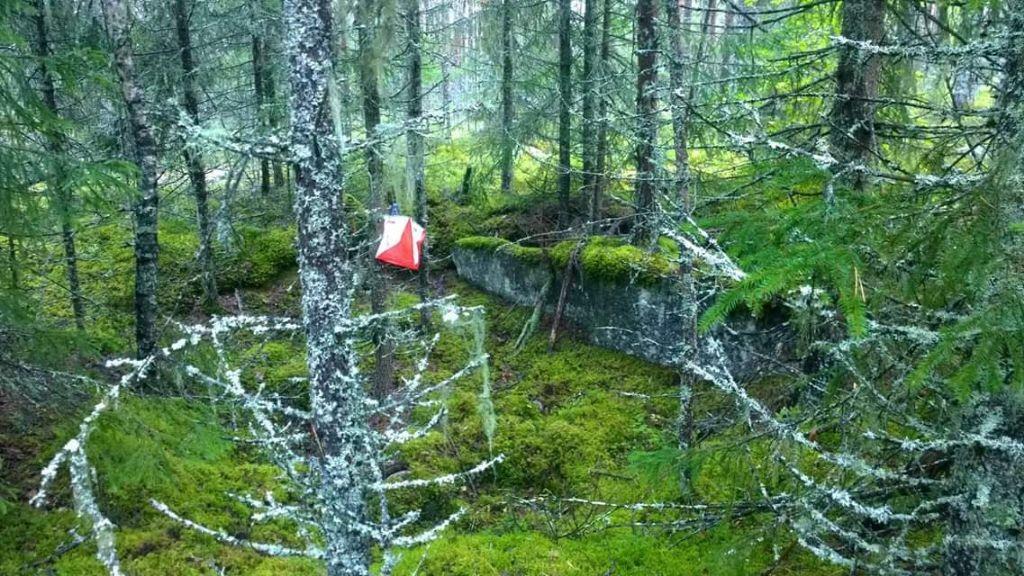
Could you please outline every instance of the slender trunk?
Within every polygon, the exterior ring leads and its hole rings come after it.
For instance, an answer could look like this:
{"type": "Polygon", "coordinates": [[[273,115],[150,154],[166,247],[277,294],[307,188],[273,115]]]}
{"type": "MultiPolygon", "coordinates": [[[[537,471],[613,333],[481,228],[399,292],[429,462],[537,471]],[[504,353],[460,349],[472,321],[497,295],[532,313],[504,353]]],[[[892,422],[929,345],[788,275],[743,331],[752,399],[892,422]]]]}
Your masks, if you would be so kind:
{"type": "Polygon", "coordinates": [[[449,76],[451,72],[451,68],[447,54],[443,54],[440,58],[442,75],[441,82],[443,117],[444,127],[446,138],[450,140],[451,136],[452,121],[451,102],[451,90],[449,76]]]}
{"type": "Polygon", "coordinates": [[[559,107],[558,144],[559,161],[558,168],[558,193],[560,205],[559,222],[562,227],[568,225],[569,219],[571,176],[570,156],[571,152],[571,119],[570,112],[571,98],[571,71],[572,65],[571,38],[571,0],[559,0],[558,9],[559,22],[558,27],[559,57],[558,83],[559,107]]]}
{"type": "MultiPolygon", "coordinates": [[[[196,204],[199,239],[198,259],[200,267],[204,306],[211,307],[216,303],[217,294],[212,245],[212,228],[208,205],[208,194],[204,159],[200,150],[186,142],[184,153],[191,186],[196,204]]],[[[182,83],[183,105],[192,125],[199,125],[199,104],[195,86],[196,66],[193,57],[188,8],[185,0],[175,0],[174,9],[180,60],[182,68],[182,83]]]]}
{"type": "MultiPolygon", "coordinates": [[[[85,310],[78,273],[76,244],[73,220],[73,194],[67,183],[64,159],[66,144],[63,133],[58,130],[47,130],[46,136],[48,150],[53,157],[55,167],[50,186],[54,192],[55,203],[59,215],[68,287],[75,324],[79,330],[84,330],[85,320],[85,310]]],[[[57,103],[55,82],[49,61],[53,53],[50,37],[49,10],[46,0],[36,0],[37,55],[40,61],[41,75],[41,89],[44,104],[55,117],[60,117],[60,112],[57,103]]]]}
{"type": "Polygon", "coordinates": [[[134,296],[137,354],[141,358],[150,356],[156,349],[157,289],[157,266],[158,244],[157,232],[158,214],[157,159],[156,143],[150,123],[143,92],[136,82],[134,61],[130,33],[129,11],[125,0],[103,0],[104,17],[113,48],[114,60],[128,117],[128,127],[133,141],[136,159],[139,168],[138,193],[133,203],[134,229],[135,283],[134,296]]]}
{"type": "MultiPolygon", "coordinates": [[[[383,185],[383,161],[379,131],[381,114],[376,59],[376,33],[380,8],[376,0],[360,0],[358,11],[359,66],[365,134],[368,144],[366,148],[366,158],[369,181],[370,249],[367,256],[369,268],[368,281],[371,309],[373,313],[383,312],[388,295],[387,287],[382,267],[375,259],[373,249],[380,243],[382,217],[385,210],[385,199],[383,185]]],[[[393,374],[393,342],[383,326],[375,336],[376,352],[376,364],[374,378],[374,393],[377,398],[384,398],[390,386],[393,374]]]]}
{"type": "Polygon", "coordinates": [[[367,422],[365,393],[358,378],[354,350],[334,331],[351,318],[353,265],[348,256],[348,234],[341,186],[342,166],[329,103],[331,72],[331,27],[330,0],[285,0],[284,6],[290,67],[291,149],[310,151],[294,158],[296,194],[294,209],[298,224],[299,261],[304,324],[307,337],[312,425],[320,450],[321,487],[318,496],[325,541],[328,576],[364,576],[369,574],[370,543],[362,527],[366,525],[369,470],[375,458],[367,422]]]}
{"type": "MultiPolygon", "coordinates": [[[[862,189],[866,181],[864,171],[870,160],[875,143],[874,117],[880,70],[880,60],[879,56],[844,43],[839,49],[839,60],[835,75],[836,85],[836,95],[830,115],[831,130],[830,143],[832,154],[838,163],[835,170],[847,172],[847,180],[856,189],[862,189]]],[[[871,43],[877,45],[882,42],[884,30],[885,0],[843,0],[841,36],[849,41],[871,43]]],[[[829,192],[825,199],[830,203],[834,200],[829,192]]]]}
{"type": "Polygon", "coordinates": [[[501,30],[502,46],[502,59],[501,102],[502,113],[501,120],[502,137],[501,160],[501,190],[503,194],[510,194],[512,189],[513,173],[514,142],[512,137],[513,105],[512,15],[511,8],[512,0],[502,0],[502,26],[501,30]]]}
{"type": "MultiPolygon", "coordinates": [[[[265,65],[265,49],[263,37],[259,29],[259,24],[254,22],[251,37],[251,46],[254,90],[257,122],[259,127],[260,133],[265,135],[268,125],[265,97],[265,65]]],[[[264,157],[259,160],[260,180],[261,197],[268,198],[271,192],[271,171],[269,159],[264,157]]]]}
{"type": "MultiPolygon", "coordinates": [[[[425,228],[428,223],[427,203],[424,179],[424,146],[422,112],[421,18],[420,0],[407,0],[406,17],[406,26],[408,46],[408,101],[407,118],[409,127],[406,132],[407,146],[407,164],[416,207],[416,219],[425,228]]],[[[421,256],[420,267],[418,271],[418,289],[421,302],[426,302],[429,298],[429,275],[428,246],[425,242],[421,256]]],[[[421,328],[425,331],[429,330],[431,315],[429,308],[422,308],[421,313],[421,328]]]]}
{"type": "Polygon", "coordinates": [[[638,0],[636,8],[637,50],[638,69],[636,86],[637,132],[636,157],[635,219],[634,242],[638,245],[647,245],[654,241],[656,216],[655,178],[656,166],[654,156],[658,125],[656,92],[657,74],[657,37],[655,29],[657,6],[656,0],[638,0]]]}
{"type": "Polygon", "coordinates": [[[597,75],[597,62],[599,46],[598,31],[598,0],[585,0],[584,9],[584,54],[583,71],[582,130],[581,136],[582,142],[583,198],[588,199],[592,196],[592,191],[596,178],[596,146],[595,131],[596,127],[594,119],[595,113],[595,95],[597,75]]]}
{"type": "Polygon", "coordinates": [[[16,242],[13,236],[7,236],[8,261],[10,277],[10,286],[13,291],[19,290],[20,283],[18,267],[17,252],[16,242]]]}
{"type": "Polygon", "coordinates": [[[690,173],[688,155],[687,113],[684,93],[685,85],[685,66],[686,50],[681,33],[680,7],[677,0],[664,0],[665,18],[668,26],[669,58],[670,107],[672,122],[675,159],[675,172],[673,180],[673,191],[683,210],[687,215],[692,209],[692,202],[690,194],[690,173]]]}
{"type": "MultiPolygon", "coordinates": [[[[607,184],[606,168],[608,151],[608,97],[602,90],[597,92],[598,110],[598,126],[595,156],[595,177],[592,183],[588,211],[588,217],[591,233],[597,232],[599,228],[597,222],[602,218],[602,197],[607,184]]],[[[608,85],[610,78],[610,42],[611,10],[612,0],[604,0],[603,5],[600,57],[600,78],[603,84],[608,85]]]]}

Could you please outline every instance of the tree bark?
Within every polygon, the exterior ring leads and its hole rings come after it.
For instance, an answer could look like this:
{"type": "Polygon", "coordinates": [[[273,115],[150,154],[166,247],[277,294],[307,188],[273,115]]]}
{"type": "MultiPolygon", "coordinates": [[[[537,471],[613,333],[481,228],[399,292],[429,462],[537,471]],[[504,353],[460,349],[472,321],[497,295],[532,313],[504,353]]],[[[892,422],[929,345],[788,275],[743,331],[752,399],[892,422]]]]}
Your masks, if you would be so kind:
{"type": "Polygon", "coordinates": [[[369,573],[370,543],[361,526],[366,525],[369,470],[375,457],[367,424],[366,399],[357,371],[355,353],[344,337],[336,337],[336,328],[345,324],[352,314],[350,297],[354,270],[348,254],[349,239],[341,186],[342,166],[329,103],[332,58],[330,0],[284,0],[289,66],[292,150],[304,152],[294,156],[296,195],[294,209],[298,224],[299,261],[304,324],[307,337],[311,408],[315,433],[321,448],[321,486],[318,496],[326,547],[328,576],[364,576],[369,573]]]}
{"type": "MultiPolygon", "coordinates": [[[[73,194],[68,184],[64,164],[67,145],[63,133],[58,129],[48,129],[46,133],[48,151],[53,156],[54,170],[50,186],[53,190],[56,207],[60,221],[62,241],[68,287],[75,324],[80,331],[85,329],[85,308],[80,285],[77,262],[77,253],[73,220],[73,194]]],[[[36,16],[37,39],[36,50],[40,61],[41,89],[44,104],[55,118],[61,115],[57,104],[56,85],[49,59],[54,55],[50,37],[50,15],[48,3],[44,0],[36,0],[36,16]]]]}
{"type": "Polygon", "coordinates": [[[637,132],[636,157],[635,216],[634,242],[638,245],[647,245],[654,241],[656,216],[655,177],[656,168],[654,156],[658,125],[656,88],[657,78],[657,37],[655,27],[657,7],[656,0],[638,0],[636,8],[637,50],[638,69],[636,86],[637,132]]]}
{"type": "MultiPolygon", "coordinates": [[[[1023,573],[1024,569],[1024,549],[1020,545],[1020,535],[1024,529],[1024,478],[1020,473],[1024,460],[1017,446],[1024,441],[1024,397],[1008,373],[1000,390],[982,390],[974,393],[964,413],[960,427],[963,433],[976,433],[1008,447],[1002,449],[980,443],[962,447],[953,452],[952,486],[963,497],[951,505],[947,520],[943,573],[952,576],[992,576],[1023,573]]],[[[997,179],[988,198],[996,210],[997,223],[995,240],[1000,244],[1000,268],[992,272],[984,304],[998,311],[1019,307],[1024,300],[1024,237],[1018,228],[1024,217],[1024,123],[1024,36],[1003,32],[1003,76],[997,100],[996,141],[992,148],[1003,152],[998,162],[1009,167],[1009,177],[997,179]]],[[[1007,5],[1008,23],[1007,32],[1024,31],[1024,0],[1014,0],[1007,5]]],[[[1009,366],[1015,362],[1012,351],[1005,350],[999,364],[1009,366]]]]}
{"type": "Polygon", "coordinates": [[[138,180],[138,193],[133,202],[135,274],[134,302],[137,354],[141,359],[154,353],[156,346],[156,320],[158,312],[157,295],[158,215],[157,162],[156,143],[150,123],[143,92],[136,82],[134,61],[130,33],[129,12],[125,0],[103,0],[102,6],[107,29],[113,48],[114,64],[118,75],[139,171],[138,180]]]}
{"type": "MultiPolygon", "coordinates": [[[[588,217],[591,233],[597,232],[599,228],[598,223],[602,216],[602,198],[607,182],[606,170],[608,151],[608,97],[603,91],[599,91],[596,96],[598,104],[598,121],[597,140],[595,154],[595,177],[592,183],[588,209],[588,217]]],[[[604,0],[603,5],[601,40],[600,51],[600,78],[606,86],[610,78],[610,42],[611,10],[612,0],[604,0]]]]}
{"type": "MultiPolygon", "coordinates": [[[[832,154],[838,163],[836,170],[850,170],[847,180],[856,189],[862,189],[865,183],[864,167],[869,163],[875,143],[874,117],[880,70],[880,59],[878,55],[863,51],[854,46],[844,45],[839,48],[839,60],[836,72],[836,95],[830,115],[831,130],[830,139],[832,154]]],[[[847,40],[878,45],[882,42],[884,30],[885,0],[843,0],[841,35],[847,40]]],[[[834,199],[827,193],[826,199],[830,204],[834,199]]]]}
{"type": "Polygon", "coordinates": [[[501,190],[503,194],[511,194],[513,177],[514,142],[512,137],[513,109],[513,92],[512,23],[511,0],[502,0],[502,22],[501,26],[502,58],[501,105],[502,112],[501,121],[501,190]]]}
{"type": "MultiPolygon", "coordinates": [[[[424,178],[424,152],[422,96],[421,21],[420,0],[406,0],[406,27],[408,46],[408,105],[407,114],[408,128],[406,133],[407,147],[407,163],[416,209],[416,220],[425,228],[428,223],[427,201],[424,178]]],[[[418,273],[418,291],[421,302],[429,301],[429,273],[428,244],[424,242],[418,273]]],[[[422,330],[426,331],[430,328],[431,310],[425,307],[421,311],[420,325],[422,330]]]]}
{"type": "Polygon", "coordinates": [[[688,216],[693,207],[690,192],[690,174],[688,154],[688,116],[686,107],[687,103],[684,95],[685,83],[685,68],[686,48],[682,36],[679,0],[664,0],[665,18],[668,26],[669,56],[670,111],[672,120],[675,161],[675,172],[673,180],[673,191],[683,210],[688,216]]]}
{"type": "MultiPolygon", "coordinates": [[[[371,311],[376,314],[384,311],[388,293],[382,266],[375,259],[374,250],[380,241],[382,219],[385,209],[385,198],[383,186],[383,160],[379,139],[379,127],[381,116],[376,57],[377,43],[376,34],[379,24],[380,7],[376,0],[360,0],[357,15],[360,84],[362,96],[365,136],[367,140],[366,159],[369,182],[370,246],[367,254],[369,271],[367,281],[370,294],[371,311]]],[[[382,399],[390,387],[393,375],[393,342],[387,335],[387,330],[382,326],[374,338],[376,347],[376,362],[374,378],[374,396],[382,399]]]]}
{"type": "MultiPolygon", "coordinates": [[[[208,307],[215,305],[217,296],[212,244],[212,225],[209,213],[205,163],[202,152],[185,141],[184,156],[196,206],[199,243],[198,259],[199,263],[204,305],[208,307]]],[[[191,123],[196,127],[199,123],[199,103],[195,86],[196,66],[193,55],[190,28],[190,13],[185,0],[175,0],[174,11],[180,60],[182,68],[182,87],[183,105],[191,123]]]]}
{"type": "Polygon", "coordinates": [[[595,136],[595,92],[597,80],[597,59],[599,55],[598,22],[598,0],[585,0],[584,7],[584,45],[582,117],[582,146],[583,198],[588,200],[592,195],[592,191],[596,178],[596,154],[597,144],[595,136]]]}
{"type": "Polygon", "coordinates": [[[570,112],[571,98],[571,75],[572,63],[571,40],[571,0],[558,0],[558,32],[559,54],[558,82],[559,110],[558,135],[558,193],[560,206],[559,223],[563,228],[569,221],[571,176],[571,117],[570,112]]]}
{"type": "MultiPolygon", "coordinates": [[[[253,22],[253,32],[251,36],[251,48],[254,91],[257,122],[261,133],[266,133],[268,126],[265,92],[266,87],[265,70],[265,48],[262,34],[258,32],[258,23],[253,22]]],[[[260,191],[262,197],[269,198],[271,191],[271,171],[269,159],[264,157],[259,159],[260,179],[260,191]]],[[[256,15],[254,10],[253,19],[256,15]]]]}

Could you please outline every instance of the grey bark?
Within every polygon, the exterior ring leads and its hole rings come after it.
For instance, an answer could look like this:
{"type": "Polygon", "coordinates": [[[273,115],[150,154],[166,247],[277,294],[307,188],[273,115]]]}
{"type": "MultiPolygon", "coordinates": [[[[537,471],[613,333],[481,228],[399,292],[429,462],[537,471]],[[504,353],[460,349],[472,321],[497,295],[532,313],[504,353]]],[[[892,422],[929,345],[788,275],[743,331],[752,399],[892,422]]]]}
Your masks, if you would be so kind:
{"type": "Polygon", "coordinates": [[[593,194],[592,190],[596,180],[596,162],[597,144],[595,136],[595,102],[597,78],[597,61],[599,48],[598,27],[598,0],[585,0],[584,11],[584,54],[582,87],[583,91],[582,108],[582,147],[583,195],[584,199],[589,199],[593,194]]]}
{"type": "MultiPolygon", "coordinates": [[[[608,96],[601,91],[597,93],[598,109],[598,128],[596,137],[595,164],[596,175],[592,184],[588,210],[588,216],[591,234],[598,230],[598,221],[602,215],[602,198],[607,182],[606,172],[608,151],[608,96]]],[[[600,51],[600,78],[603,84],[608,84],[610,77],[610,43],[611,11],[612,0],[604,0],[603,5],[601,40],[600,51]]]]}
{"type": "MultiPolygon", "coordinates": [[[[406,0],[406,27],[408,46],[408,101],[407,118],[409,127],[406,132],[407,148],[407,163],[416,209],[416,220],[425,228],[428,223],[427,201],[424,178],[424,148],[422,106],[421,16],[420,0],[406,0]]],[[[421,301],[426,302],[429,298],[429,271],[428,246],[425,242],[421,256],[420,267],[418,271],[418,290],[421,301]]],[[[430,328],[431,310],[425,307],[421,311],[420,327],[425,331],[430,328]]]]}
{"type": "MultiPolygon", "coordinates": [[[[837,161],[839,170],[865,166],[869,163],[875,143],[874,117],[880,70],[880,59],[878,55],[859,50],[854,46],[844,45],[839,48],[839,60],[835,76],[836,82],[836,95],[830,115],[831,130],[830,143],[832,154],[837,161]]],[[[844,38],[859,42],[869,42],[876,45],[882,42],[884,30],[885,0],[844,0],[842,10],[842,21],[841,34],[844,38]]],[[[856,189],[862,189],[865,183],[863,171],[855,168],[849,175],[849,183],[856,189]]],[[[829,194],[825,199],[831,203],[833,199],[829,194]]]]}
{"type": "Polygon", "coordinates": [[[570,108],[572,99],[571,86],[572,55],[571,48],[571,0],[558,0],[558,40],[559,50],[558,83],[559,110],[558,121],[558,182],[557,187],[560,207],[559,214],[559,222],[562,227],[568,224],[570,204],[571,170],[571,121],[570,108]]]}
{"type": "MultiPolygon", "coordinates": [[[[374,251],[381,238],[381,226],[386,200],[383,187],[383,161],[379,131],[381,115],[376,56],[377,44],[376,32],[379,26],[380,5],[377,0],[360,0],[357,12],[359,71],[365,134],[367,139],[366,154],[367,169],[369,181],[370,245],[367,256],[369,269],[367,281],[370,294],[371,312],[376,313],[384,312],[388,291],[382,267],[375,259],[374,251]]],[[[381,399],[386,395],[393,376],[393,341],[387,335],[385,327],[381,327],[375,336],[376,360],[374,379],[374,396],[381,399]]]]}
{"type": "Polygon", "coordinates": [[[368,469],[375,459],[367,423],[365,391],[355,374],[357,367],[352,346],[336,336],[336,329],[350,319],[353,267],[348,251],[349,239],[341,186],[342,166],[329,103],[332,58],[330,0],[285,0],[285,15],[290,68],[291,143],[294,156],[296,195],[294,209],[298,224],[299,261],[304,325],[307,338],[313,432],[320,448],[321,487],[318,496],[326,547],[328,576],[363,576],[369,574],[370,542],[360,527],[367,522],[368,469]]]}
{"type": "MultiPolygon", "coordinates": [[[[1024,530],[1024,477],[1020,474],[1024,461],[1019,449],[999,449],[980,444],[964,446],[953,453],[952,484],[962,498],[951,505],[945,540],[943,573],[952,576],[993,576],[1024,573],[1024,548],[1020,544],[1020,535],[1024,530]]],[[[1014,228],[1024,221],[1024,153],[1021,144],[1024,134],[1024,40],[1019,34],[1004,34],[1003,79],[998,96],[997,145],[1009,170],[1008,180],[995,187],[999,235],[996,239],[1001,245],[1002,267],[992,275],[988,306],[1004,311],[1007,302],[1024,303],[1024,235],[1014,228]]],[[[979,391],[966,408],[961,425],[962,432],[981,434],[1007,445],[1024,442],[1024,399],[1008,373],[1002,391],[979,391]]],[[[1008,4],[1008,32],[1024,31],[1024,0],[1014,0],[1008,4]]],[[[1004,365],[1011,365],[1015,360],[1006,356],[1002,361],[1004,365]]]]}
{"type": "MultiPolygon", "coordinates": [[[[204,305],[210,307],[216,303],[217,293],[212,244],[212,224],[209,212],[205,162],[201,150],[185,142],[184,156],[196,206],[199,241],[198,257],[204,305]]],[[[189,9],[185,0],[175,0],[174,12],[182,74],[182,95],[183,105],[191,123],[196,127],[199,123],[199,102],[195,86],[196,68],[192,50],[189,9]]]]}
{"type": "Polygon", "coordinates": [[[157,296],[158,216],[157,163],[156,143],[150,123],[143,91],[137,83],[130,33],[129,11],[125,0],[103,0],[102,6],[108,34],[113,48],[114,61],[128,118],[129,131],[133,141],[136,160],[139,169],[137,194],[133,202],[135,275],[134,302],[137,354],[141,358],[150,356],[156,349],[156,320],[158,312],[157,296]]]}
{"type": "Polygon", "coordinates": [[[686,107],[687,103],[684,93],[685,85],[685,69],[686,47],[682,36],[679,0],[664,0],[665,19],[667,23],[669,47],[669,61],[668,65],[670,94],[669,99],[672,122],[675,159],[675,173],[673,179],[673,192],[687,214],[692,210],[692,202],[690,191],[690,174],[688,154],[688,116],[686,107]]]}
{"type": "Polygon", "coordinates": [[[634,242],[638,245],[647,245],[655,240],[656,204],[656,191],[655,180],[656,166],[654,156],[658,125],[656,88],[657,80],[657,37],[655,27],[657,8],[656,0],[638,0],[636,7],[637,53],[638,69],[636,87],[637,132],[636,157],[635,215],[634,242]]]}
{"type": "Polygon", "coordinates": [[[502,17],[501,32],[502,54],[501,105],[502,112],[501,121],[501,189],[503,194],[510,194],[512,187],[513,171],[514,142],[512,136],[513,110],[513,89],[512,26],[511,0],[502,0],[502,17]]]}
{"type": "MultiPolygon", "coordinates": [[[[77,254],[73,216],[73,194],[68,184],[64,164],[67,145],[63,132],[51,129],[46,134],[48,150],[53,157],[54,169],[50,185],[54,192],[54,198],[60,221],[61,233],[69,295],[76,327],[83,331],[85,324],[85,308],[80,285],[77,262],[77,254]]],[[[36,53],[40,61],[41,89],[44,104],[55,118],[61,115],[57,102],[56,85],[49,59],[54,55],[50,37],[50,15],[48,3],[44,0],[36,0],[36,13],[35,18],[37,33],[36,53]]]]}
{"type": "MultiPolygon", "coordinates": [[[[261,132],[266,132],[268,125],[265,97],[265,69],[266,68],[264,38],[257,28],[258,24],[253,22],[254,30],[251,36],[251,49],[254,91],[257,119],[261,132]]],[[[259,161],[260,177],[260,192],[264,198],[269,197],[271,192],[271,176],[270,159],[263,157],[259,161]]]]}

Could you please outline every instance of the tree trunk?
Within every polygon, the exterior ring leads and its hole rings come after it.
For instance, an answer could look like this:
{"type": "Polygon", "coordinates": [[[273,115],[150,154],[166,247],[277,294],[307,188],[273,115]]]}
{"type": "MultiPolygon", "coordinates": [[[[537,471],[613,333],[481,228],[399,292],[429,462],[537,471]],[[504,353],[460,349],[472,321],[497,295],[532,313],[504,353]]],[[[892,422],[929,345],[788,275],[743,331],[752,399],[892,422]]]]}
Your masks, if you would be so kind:
{"type": "Polygon", "coordinates": [[[501,125],[502,132],[501,139],[501,189],[503,194],[511,194],[513,175],[514,142],[512,137],[513,107],[512,15],[511,10],[512,0],[502,0],[502,26],[501,30],[502,54],[501,106],[502,110],[501,125]]]}
{"type": "Polygon", "coordinates": [[[677,0],[664,0],[665,18],[668,26],[669,54],[670,110],[672,119],[675,160],[675,172],[673,180],[673,191],[684,212],[688,215],[692,209],[692,202],[690,194],[690,173],[688,155],[687,104],[684,94],[686,49],[681,33],[680,7],[677,0]]]}
{"type": "Polygon", "coordinates": [[[636,156],[635,217],[634,242],[638,245],[647,245],[654,241],[656,216],[655,177],[656,168],[654,156],[658,125],[656,89],[657,77],[657,37],[655,27],[657,7],[656,0],[638,0],[636,8],[637,50],[638,71],[637,76],[637,133],[636,156]]]}
{"type": "MultiPolygon", "coordinates": [[[[425,228],[428,223],[427,203],[424,178],[424,147],[422,109],[421,15],[420,0],[407,0],[406,17],[406,26],[408,46],[408,107],[407,112],[408,128],[406,133],[407,145],[407,164],[416,207],[416,220],[425,228]]],[[[418,271],[418,291],[421,302],[429,301],[428,246],[425,242],[421,256],[420,267],[418,271]]],[[[425,331],[430,328],[431,310],[425,307],[421,311],[421,328],[425,331]]]]}
{"type": "Polygon", "coordinates": [[[20,286],[20,282],[18,269],[17,248],[16,242],[13,236],[7,236],[8,261],[10,280],[10,288],[14,291],[18,291],[20,286]]]}
{"type": "MultiPolygon", "coordinates": [[[[66,142],[63,134],[59,129],[51,130],[46,133],[48,150],[53,157],[54,171],[50,186],[53,190],[56,207],[59,214],[67,280],[72,309],[76,327],[80,330],[84,330],[85,320],[85,310],[77,267],[77,254],[73,218],[73,195],[66,178],[65,162],[66,142]]],[[[40,60],[41,82],[41,90],[44,104],[55,117],[60,117],[60,112],[57,103],[55,82],[49,61],[53,54],[50,37],[49,8],[46,0],[36,0],[37,55],[40,60]]]]}
{"type": "Polygon", "coordinates": [[[310,151],[294,158],[296,197],[294,208],[298,224],[299,261],[304,323],[307,339],[313,429],[321,449],[319,505],[326,547],[328,576],[364,576],[369,573],[370,543],[361,527],[366,524],[369,469],[375,459],[367,423],[365,392],[357,376],[355,352],[345,339],[336,337],[335,329],[350,320],[353,267],[348,255],[349,240],[341,186],[342,166],[329,103],[331,72],[331,27],[330,0],[286,0],[284,4],[290,70],[291,149],[310,151]]]}
{"type": "MultiPolygon", "coordinates": [[[[367,281],[370,294],[371,312],[376,313],[383,312],[388,294],[387,286],[382,267],[374,258],[374,250],[380,241],[382,216],[385,210],[385,199],[383,185],[383,161],[379,131],[381,114],[376,61],[376,32],[378,28],[380,7],[375,0],[360,0],[357,14],[358,20],[359,66],[365,134],[368,144],[366,148],[366,159],[369,182],[370,244],[367,255],[369,271],[367,281]]],[[[381,327],[374,339],[376,347],[376,363],[374,379],[374,396],[382,399],[390,387],[393,374],[393,342],[387,335],[385,327],[381,327]]]]}
{"type": "MultiPolygon", "coordinates": [[[[257,122],[261,135],[266,133],[268,125],[265,97],[266,82],[265,75],[265,49],[263,37],[259,30],[257,22],[253,22],[253,31],[251,35],[251,43],[253,78],[257,122]]],[[[268,198],[271,192],[271,171],[269,159],[264,157],[259,160],[260,180],[261,197],[268,198]]],[[[256,18],[255,10],[252,18],[256,18]]]]}
{"type": "Polygon", "coordinates": [[[584,27],[584,54],[583,71],[582,130],[581,136],[582,142],[583,197],[588,200],[592,195],[592,191],[596,178],[596,168],[595,107],[595,91],[597,82],[597,65],[596,60],[599,56],[598,21],[598,0],[585,0],[584,27]]]}
{"type": "Polygon", "coordinates": [[[570,112],[571,98],[571,72],[572,64],[571,39],[571,0],[559,0],[558,9],[558,31],[559,53],[558,86],[559,105],[558,144],[559,161],[558,166],[558,193],[560,205],[559,224],[563,227],[568,225],[570,204],[571,170],[570,162],[571,148],[571,119],[570,112]]]}
{"type": "MultiPolygon", "coordinates": [[[[184,155],[196,205],[199,236],[199,244],[198,259],[200,267],[204,306],[211,307],[216,303],[217,293],[212,245],[212,229],[208,205],[208,194],[204,159],[200,150],[185,142],[184,155]]],[[[174,10],[180,59],[182,68],[182,85],[183,105],[191,123],[196,127],[199,123],[199,104],[195,86],[196,67],[193,56],[190,29],[190,16],[185,0],[175,0],[174,10]]]]}
{"type": "Polygon", "coordinates": [[[150,356],[156,349],[157,289],[158,219],[157,158],[156,143],[149,120],[143,92],[136,83],[134,62],[130,34],[129,12],[125,0],[103,0],[103,12],[113,49],[114,60],[128,117],[129,128],[139,169],[138,194],[133,203],[135,238],[134,242],[135,272],[134,306],[135,312],[137,354],[141,358],[150,356]]]}
{"type": "MultiPolygon", "coordinates": [[[[1024,456],[1017,447],[1024,441],[1024,397],[1008,372],[1001,391],[977,391],[966,409],[961,426],[962,433],[974,433],[993,439],[992,443],[963,446],[953,453],[952,485],[962,498],[951,505],[945,541],[943,574],[953,576],[992,576],[1024,573],[1024,549],[1020,545],[1020,535],[1024,529],[1024,477],[1020,472],[1024,464],[1024,456]]],[[[1004,34],[1003,78],[998,98],[997,139],[992,148],[1003,152],[1000,161],[1011,168],[1010,177],[992,188],[991,201],[998,210],[998,241],[1001,246],[1001,268],[991,274],[991,286],[986,290],[987,306],[1000,311],[1019,307],[1024,300],[1024,237],[1017,228],[1024,219],[1024,125],[1020,122],[1024,111],[1024,39],[1018,34],[1004,34]]],[[[1007,5],[1010,32],[1024,30],[1024,0],[1014,0],[1007,5]]],[[[999,364],[1010,366],[1014,364],[1013,351],[1005,350],[999,364]]]]}
{"type": "MultiPolygon", "coordinates": [[[[595,154],[595,177],[592,183],[588,211],[588,217],[591,233],[595,233],[599,228],[597,222],[602,218],[602,198],[607,182],[606,170],[608,151],[608,97],[603,91],[597,92],[598,112],[598,123],[597,140],[595,154]]],[[[612,0],[604,0],[603,7],[600,58],[600,77],[603,84],[607,85],[610,79],[610,42],[611,10],[612,0]]]]}
{"type": "MultiPolygon", "coordinates": [[[[839,47],[839,60],[836,72],[836,96],[830,116],[831,129],[830,140],[832,154],[838,163],[836,170],[851,170],[847,179],[855,189],[862,189],[865,183],[864,169],[870,160],[875,142],[874,120],[880,68],[880,57],[847,44],[839,47]]],[[[884,30],[885,0],[843,0],[841,36],[850,41],[871,43],[877,45],[882,42],[884,30]]],[[[834,200],[829,192],[825,199],[830,203],[834,200]]]]}

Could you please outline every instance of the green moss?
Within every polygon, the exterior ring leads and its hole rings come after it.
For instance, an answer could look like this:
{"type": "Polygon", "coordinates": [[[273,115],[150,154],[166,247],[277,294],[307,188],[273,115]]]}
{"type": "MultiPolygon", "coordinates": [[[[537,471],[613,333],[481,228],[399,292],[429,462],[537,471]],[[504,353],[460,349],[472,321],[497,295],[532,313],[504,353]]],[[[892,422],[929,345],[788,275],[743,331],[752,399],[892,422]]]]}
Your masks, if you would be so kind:
{"type": "MultiPolygon", "coordinates": [[[[591,237],[579,252],[579,264],[588,278],[618,282],[636,282],[647,285],[655,284],[672,275],[676,269],[671,251],[648,252],[627,243],[620,239],[605,237],[591,237]]],[[[567,240],[554,245],[545,251],[540,248],[521,246],[499,237],[470,236],[456,241],[459,247],[468,250],[493,251],[500,249],[524,261],[531,262],[542,262],[546,256],[556,270],[564,269],[578,244],[577,240],[567,240]]]]}
{"type": "Polygon", "coordinates": [[[512,243],[503,238],[491,236],[469,236],[457,240],[455,244],[460,248],[468,250],[493,251],[511,244],[512,243]]]}
{"type": "Polygon", "coordinates": [[[239,244],[233,254],[221,256],[218,268],[218,286],[220,290],[230,290],[236,288],[258,288],[266,286],[285,272],[295,268],[297,259],[296,232],[295,228],[274,228],[268,229],[244,228],[240,230],[239,244]]]}

